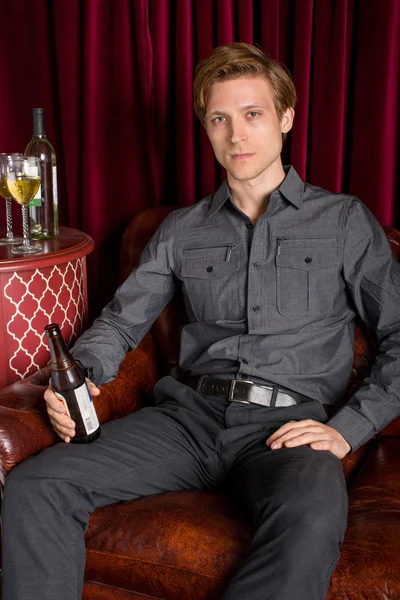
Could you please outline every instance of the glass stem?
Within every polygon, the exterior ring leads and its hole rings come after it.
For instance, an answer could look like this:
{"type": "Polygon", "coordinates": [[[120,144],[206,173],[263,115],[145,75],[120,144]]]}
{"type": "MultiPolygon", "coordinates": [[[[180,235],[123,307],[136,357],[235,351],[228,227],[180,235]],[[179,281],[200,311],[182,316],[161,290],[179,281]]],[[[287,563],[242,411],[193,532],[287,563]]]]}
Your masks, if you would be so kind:
{"type": "Polygon", "coordinates": [[[6,222],[7,232],[6,236],[8,240],[12,241],[14,237],[12,229],[12,199],[10,198],[6,198],[6,222]]]}
{"type": "Polygon", "coordinates": [[[23,232],[23,245],[26,247],[30,247],[29,232],[29,219],[28,206],[22,206],[22,210],[23,232]]]}

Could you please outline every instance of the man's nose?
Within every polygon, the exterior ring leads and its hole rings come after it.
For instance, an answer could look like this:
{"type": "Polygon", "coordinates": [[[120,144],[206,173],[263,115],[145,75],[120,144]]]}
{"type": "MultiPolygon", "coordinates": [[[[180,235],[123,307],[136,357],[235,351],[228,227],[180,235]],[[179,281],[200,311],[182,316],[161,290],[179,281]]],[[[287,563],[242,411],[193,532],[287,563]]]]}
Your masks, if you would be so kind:
{"type": "Polygon", "coordinates": [[[232,143],[236,144],[241,142],[247,139],[247,133],[246,124],[241,120],[231,120],[231,139],[232,143]]]}

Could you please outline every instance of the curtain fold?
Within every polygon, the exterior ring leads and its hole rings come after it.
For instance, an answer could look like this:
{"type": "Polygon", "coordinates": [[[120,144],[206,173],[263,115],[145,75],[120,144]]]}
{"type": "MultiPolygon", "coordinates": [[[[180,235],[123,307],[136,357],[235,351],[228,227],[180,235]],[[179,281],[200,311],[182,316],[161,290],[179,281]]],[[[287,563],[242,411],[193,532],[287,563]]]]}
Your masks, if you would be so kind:
{"type": "Polygon", "coordinates": [[[314,29],[311,74],[311,90],[310,105],[311,109],[310,136],[308,143],[308,155],[306,177],[311,181],[318,181],[322,187],[338,192],[342,189],[342,176],[344,164],[344,151],[346,132],[346,114],[349,71],[348,67],[350,48],[348,41],[351,36],[349,25],[353,17],[354,3],[350,0],[343,0],[335,3],[327,2],[316,2],[314,20],[319,24],[314,29]]]}
{"type": "Polygon", "coordinates": [[[400,1],[392,0],[381,3],[372,10],[373,2],[359,2],[358,29],[358,40],[354,73],[355,83],[355,94],[352,125],[353,151],[351,157],[351,173],[349,181],[349,190],[363,200],[382,224],[387,225],[399,222],[400,182],[399,176],[400,160],[399,144],[400,110],[400,1]]]}
{"type": "Polygon", "coordinates": [[[312,79],[312,36],[311,36],[313,21],[313,0],[304,0],[301,5],[297,2],[295,6],[293,40],[293,60],[292,73],[296,83],[297,95],[299,100],[296,109],[296,136],[292,138],[291,158],[303,180],[307,178],[307,150],[309,141],[308,136],[309,132],[310,100],[311,93],[310,86],[312,79]]]}
{"type": "MultiPolygon", "coordinates": [[[[327,189],[355,194],[364,201],[383,225],[400,225],[398,208],[400,183],[399,176],[400,0],[271,0],[32,0],[2,0],[0,127],[0,152],[23,151],[31,135],[31,107],[45,106],[48,137],[55,145],[58,160],[60,213],[61,224],[84,229],[96,239],[96,250],[89,259],[89,294],[92,318],[97,315],[102,304],[111,297],[117,281],[119,242],[122,231],[134,214],[145,207],[166,204],[186,207],[214,190],[225,175],[215,160],[203,128],[194,115],[192,104],[192,86],[195,63],[209,55],[214,46],[234,41],[257,42],[269,55],[284,62],[293,74],[299,98],[294,127],[284,151],[284,162],[292,162],[302,177],[327,189]]],[[[16,225],[20,225],[20,211],[16,205],[13,210],[16,225]]],[[[4,227],[5,211],[0,203],[0,226],[4,227]]]]}

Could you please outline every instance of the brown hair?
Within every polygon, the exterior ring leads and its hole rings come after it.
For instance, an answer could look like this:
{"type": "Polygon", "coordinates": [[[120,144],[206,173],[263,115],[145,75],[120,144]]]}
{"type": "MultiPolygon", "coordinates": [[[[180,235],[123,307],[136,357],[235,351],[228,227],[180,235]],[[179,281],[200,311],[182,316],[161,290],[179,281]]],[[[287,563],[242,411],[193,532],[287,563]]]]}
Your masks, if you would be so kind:
{"type": "MultiPolygon", "coordinates": [[[[294,108],[297,100],[296,90],[290,74],[284,65],[266,56],[264,52],[257,46],[245,43],[234,42],[214,49],[210,57],[199,62],[196,68],[194,83],[194,110],[199,119],[204,122],[207,106],[208,96],[211,85],[218,81],[235,78],[243,76],[256,75],[264,76],[269,82],[273,93],[275,108],[280,121],[284,113],[290,107],[294,108]]],[[[284,139],[287,134],[283,134],[284,139]]]]}

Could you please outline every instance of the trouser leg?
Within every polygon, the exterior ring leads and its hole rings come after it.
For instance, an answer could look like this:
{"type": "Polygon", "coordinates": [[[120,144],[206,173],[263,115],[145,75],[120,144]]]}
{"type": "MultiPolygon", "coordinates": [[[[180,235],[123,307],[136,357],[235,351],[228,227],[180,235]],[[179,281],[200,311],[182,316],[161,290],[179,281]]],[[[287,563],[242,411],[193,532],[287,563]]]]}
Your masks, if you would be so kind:
{"type": "Polygon", "coordinates": [[[101,437],[91,445],[73,445],[60,443],[15,468],[7,477],[3,505],[3,600],[77,600],[81,598],[85,557],[84,535],[90,515],[96,507],[157,493],[175,490],[210,487],[219,482],[219,465],[215,450],[219,427],[206,402],[192,390],[168,378],[160,382],[157,393],[162,402],[155,408],[148,408],[103,426],[101,437]]]}
{"type": "MultiPolygon", "coordinates": [[[[339,557],[339,548],[345,532],[347,515],[347,494],[341,461],[329,452],[312,450],[309,446],[272,451],[265,446],[265,440],[280,424],[275,422],[273,428],[263,427],[265,433],[256,441],[248,444],[236,455],[231,472],[231,482],[236,493],[252,512],[256,529],[250,554],[231,582],[224,596],[223,600],[323,600],[326,596],[330,579],[339,557]]],[[[288,420],[303,418],[298,416],[291,416],[288,420]]],[[[317,414],[314,419],[319,420],[317,414]]]]}

